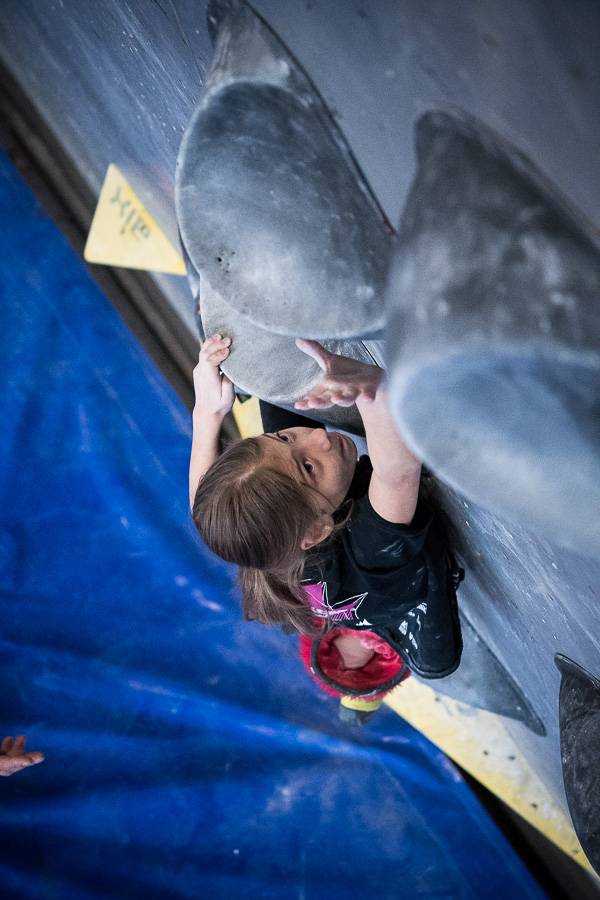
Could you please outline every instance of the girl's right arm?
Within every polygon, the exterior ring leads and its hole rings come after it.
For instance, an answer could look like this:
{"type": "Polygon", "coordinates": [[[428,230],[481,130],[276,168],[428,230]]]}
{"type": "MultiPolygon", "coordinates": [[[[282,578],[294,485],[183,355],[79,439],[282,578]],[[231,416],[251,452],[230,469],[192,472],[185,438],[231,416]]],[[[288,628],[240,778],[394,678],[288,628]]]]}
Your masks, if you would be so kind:
{"type": "Polygon", "coordinates": [[[420,480],[421,463],[406,446],[393,421],[389,406],[388,393],[382,369],[329,353],[317,341],[297,340],[297,347],[314,358],[323,370],[324,376],[308,396],[295,404],[298,409],[325,408],[335,405],[348,406],[355,402],[363,420],[373,471],[369,488],[369,499],[374,510],[388,522],[410,525],[416,509],[420,480]]]}
{"type": "Polygon", "coordinates": [[[219,437],[223,421],[233,404],[235,396],[232,382],[219,371],[219,365],[229,356],[231,340],[215,334],[203,343],[193,375],[195,395],[195,402],[192,418],[192,444],[189,471],[189,503],[192,510],[199,482],[205,473],[216,460],[219,452],[219,437]]]}

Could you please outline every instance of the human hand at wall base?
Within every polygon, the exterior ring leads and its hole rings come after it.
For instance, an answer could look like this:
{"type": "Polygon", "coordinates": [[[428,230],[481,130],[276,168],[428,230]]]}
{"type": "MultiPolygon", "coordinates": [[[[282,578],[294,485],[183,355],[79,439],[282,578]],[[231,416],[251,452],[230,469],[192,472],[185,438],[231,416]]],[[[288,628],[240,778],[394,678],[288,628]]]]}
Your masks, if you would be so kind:
{"type": "Polygon", "coordinates": [[[14,739],[10,736],[5,737],[2,741],[0,748],[0,776],[7,777],[22,769],[38,764],[44,761],[44,754],[38,751],[34,751],[26,753],[25,748],[27,739],[25,735],[19,735],[14,739]]]}
{"type": "Polygon", "coordinates": [[[356,360],[334,354],[326,350],[316,340],[296,339],[296,347],[314,359],[323,371],[324,375],[320,382],[312,388],[309,394],[294,404],[296,409],[320,409],[335,406],[349,407],[359,399],[365,402],[374,401],[383,375],[383,370],[377,366],[369,365],[356,360]]]}

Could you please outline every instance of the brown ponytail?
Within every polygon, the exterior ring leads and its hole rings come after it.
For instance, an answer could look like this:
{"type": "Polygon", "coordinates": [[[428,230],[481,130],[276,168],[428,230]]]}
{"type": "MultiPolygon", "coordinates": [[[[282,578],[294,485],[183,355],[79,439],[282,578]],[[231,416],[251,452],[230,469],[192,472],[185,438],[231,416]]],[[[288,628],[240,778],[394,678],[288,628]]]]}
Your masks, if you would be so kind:
{"type": "Polygon", "coordinates": [[[267,624],[282,624],[300,632],[316,635],[318,631],[301,585],[305,554],[301,547],[301,541],[318,514],[316,502],[310,489],[283,473],[262,464],[263,455],[260,441],[256,438],[248,438],[235,444],[223,453],[202,478],[196,493],[192,514],[197,528],[206,545],[223,559],[241,566],[239,574],[245,618],[267,624]]]}

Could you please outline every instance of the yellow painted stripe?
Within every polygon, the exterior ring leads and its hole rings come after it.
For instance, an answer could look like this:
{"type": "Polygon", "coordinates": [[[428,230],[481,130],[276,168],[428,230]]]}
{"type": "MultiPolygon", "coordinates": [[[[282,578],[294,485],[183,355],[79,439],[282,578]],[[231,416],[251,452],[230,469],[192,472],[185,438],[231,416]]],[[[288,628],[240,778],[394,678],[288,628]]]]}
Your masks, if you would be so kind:
{"type": "Polygon", "coordinates": [[[534,771],[507,730],[501,717],[492,713],[475,709],[436,692],[414,678],[409,678],[384,700],[392,709],[434,743],[471,775],[589,872],[595,874],[580,845],[569,819],[534,771]]]}
{"type": "Polygon", "coordinates": [[[241,404],[237,398],[233,406],[232,413],[241,437],[244,438],[263,434],[263,429],[258,400],[257,398],[252,397],[241,404]]]}

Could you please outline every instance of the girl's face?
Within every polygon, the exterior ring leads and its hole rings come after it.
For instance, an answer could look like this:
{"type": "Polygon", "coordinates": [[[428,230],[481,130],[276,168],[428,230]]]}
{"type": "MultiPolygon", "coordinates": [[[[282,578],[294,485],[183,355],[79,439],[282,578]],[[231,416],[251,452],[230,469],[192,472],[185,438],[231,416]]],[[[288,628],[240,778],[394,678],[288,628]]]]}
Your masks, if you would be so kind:
{"type": "Polygon", "coordinates": [[[323,428],[294,427],[261,436],[266,462],[289,475],[300,482],[310,486],[325,498],[331,506],[330,513],[339,507],[346,496],[352,480],[357,461],[356,447],[350,438],[335,432],[328,432],[323,428]]]}

